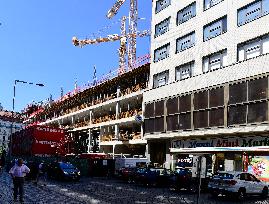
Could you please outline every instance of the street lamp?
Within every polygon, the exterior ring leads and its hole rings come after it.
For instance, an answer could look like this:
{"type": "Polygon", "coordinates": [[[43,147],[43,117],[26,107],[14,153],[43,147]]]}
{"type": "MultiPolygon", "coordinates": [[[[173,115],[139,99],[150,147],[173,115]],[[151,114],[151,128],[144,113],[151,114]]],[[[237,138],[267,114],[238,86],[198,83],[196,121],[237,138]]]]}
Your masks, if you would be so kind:
{"type": "Polygon", "coordinates": [[[12,145],[11,147],[12,143],[12,134],[14,118],[13,117],[14,117],[15,105],[16,87],[17,83],[21,83],[25,84],[34,85],[42,87],[45,85],[41,83],[26,82],[26,81],[19,80],[15,80],[14,82],[13,93],[13,97],[12,110],[12,118],[11,129],[10,144],[10,151],[9,149],[10,156],[11,158],[12,145]]]}

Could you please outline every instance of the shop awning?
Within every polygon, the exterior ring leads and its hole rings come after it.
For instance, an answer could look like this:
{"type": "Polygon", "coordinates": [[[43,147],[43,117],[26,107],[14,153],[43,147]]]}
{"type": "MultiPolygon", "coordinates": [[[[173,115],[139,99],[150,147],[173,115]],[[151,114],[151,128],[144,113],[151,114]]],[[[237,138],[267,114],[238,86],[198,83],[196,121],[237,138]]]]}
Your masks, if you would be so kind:
{"type": "Polygon", "coordinates": [[[170,153],[208,153],[225,152],[268,152],[269,154],[269,146],[258,146],[254,147],[206,147],[188,148],[170,148],[170,153]]]}

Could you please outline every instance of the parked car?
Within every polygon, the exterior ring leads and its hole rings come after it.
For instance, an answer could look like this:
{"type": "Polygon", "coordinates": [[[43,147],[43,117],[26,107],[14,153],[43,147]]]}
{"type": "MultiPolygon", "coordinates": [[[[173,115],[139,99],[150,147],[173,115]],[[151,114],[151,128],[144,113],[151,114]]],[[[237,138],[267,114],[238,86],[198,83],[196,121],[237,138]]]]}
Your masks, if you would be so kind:
{"type": "Polygon", "coordinates": [[[60,162],[52,162],[48,167],[47,174],[49,178],[51,178],[61,180],[73,180],[78,181],[80,178],[80,173],[79,169],[75,167],[75,166],[70,163],[60,162]]]}
{"type": "Polygon", "coordinates": [[[161,168],[140,168],[136,173],[136,183],[144,185],[153,186],[164,186],[169,184],[170,179],[171,175],[171,171],[169,169],[161,168]]]}
{"type": "Polygon", "coordinates": [[[137,167],[122,167],[124,168],[120,168],[118,172],[118,178],[124,181],[127,181],[129,183],[135,182],[135,176],[138,169],[137,167]]]}
{"type": "MultiPolygon", "coordinates": [[[[195,177],[192,177],[192,175],[191,168],[177,168],[173,173],[170,179],[170,187],[175,188],[173,189],[179,190],[184,189],[190,192],[196,193],[198,191],[199,183],[199,178],[195,177]]],[[[201,190],[205,191],[206,190],[207,190],[208,183],[210,179],[210,177],[205,177],[207,178],[201,178],[201,190]]]]}
{"type": "Polygon", "coordinates": [[[244,199],[246,195],[254,194],[258,194],[265,198],[267,197],[268,193],[268,185],[257,178],[252,174],[251,173],[243,172],[226,172],[222,171],[224,172],[220,172],[213,176],[212,180],[209,182],[208,187],[210,190],[211,194],[215,197],[219,195],[219,194],[230,195],[236,196],[239,200],[243,200],[244,199]]]}

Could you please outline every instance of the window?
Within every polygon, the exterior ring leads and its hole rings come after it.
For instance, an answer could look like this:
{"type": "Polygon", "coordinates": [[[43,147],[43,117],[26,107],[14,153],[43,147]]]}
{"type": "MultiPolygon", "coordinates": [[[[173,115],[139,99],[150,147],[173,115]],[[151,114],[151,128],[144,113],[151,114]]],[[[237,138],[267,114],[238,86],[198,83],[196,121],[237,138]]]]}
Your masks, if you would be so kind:
{"type": "Polygon", "coordinates": [[[221,51],[210,55],[205,57],[203,57],[203,72],[206,72],[218,69],[223,67],[227,65],[228,64],[227,59],[227,51],[226,49],[221,51]]]}
{"type": "Polygon", "coordinates": [[[194,112],[193,116],[194,118],[194,128],[203,128],[208,127],[208,111],[197,111],[199,112],[194,112]]]}
{"type": "Polygon", "coordinates": [[[156,14],[167,7],[171,4],[171,0],[158,0],[156,3],[156,7],[155,12],[156,14]]]}
{"type": "Polygon", "coordinates": [[[246,116],[247,110],[247,106],[241,105],[237,105],[239,106],[232,106],[228,108],[228,123],[229,125],[238,124],[245,124],[246,122],[246,116]]]}
{"type": "Polygon", "coordinates": [[[162,100],[163,101],[159,101],[155,102],[155,116],[160,116],[164,115],[164,101],[162,100]]]}
{"type": "Polygon", "coordinates": [[[227,16],[226,16],[222,18],[209,24],[205,26],[204,27],[204,41],[206,41],[213,38],[218,36],[226,32],[227,32],[227,16]]]}
{"type": "Polygon", "coordinates": [[[157,37],[163,34],[169,30],[170,18],[170,17],[162,21],[155,26],[155,37],[157,37]]]}
{"type": "Polygon", "coordinates": [[[241,61],[255,57],[260,56],[260,55],[269,53],[269,36],[267,33],[267,35],[254,39],[248,42],[239,44],[238,47],[238,61],[241,61]]]}
{"type": "Polygon", "coordinates": [[[171,131],[178,130],[178,115],[170,115],[172,116],[167,116],[167,131],[171,131]]]}
{"type": "Polygon", "coordinates": [[[224,89],[222,86],[221,88],[217,88],[215,89],[209,90],[209,106],[210,108],[215,107],[223,106],[224,104],[224,89]]]}
{"type": "Polygon", "coordinates": [[[145,104],[145,118],[154,117],[154,103],[148,103],[150,104],[145,104]]]}
{"type": "Polygon", "coordinates": [[[181,24],[196,16],[196,2],[193,2],[193,3],[184,8],[177,13],[177,25],[181,24]]]}
{"type": "Polygon", "coordinates": [[[192,74],[194,67],[194,61],[193,61],[191,62],[190,62],[186,64],[176,67],[176,81],[181,80],[188,78],[192,76],[192,74]]]}
{"type": "Polygon", "coordinates": [[[234,84],[229,86],[229,104],[233,104],[246,102],[247,100],[247,82],[242,82],[244,83],[234,84]]]}
{"type": "Polygon", "coordinates": [[[265,102],[260,102],[258,103],[254,103],[249,105],[248,108],[248,116],[247,121],[248,123],[263,122],[268,120],[267,118],[268,112],[268,108],[267,110],[268,104],[265,102]]]}
{"type": "Polygon", "coordinates": [[[156,49],[154,52],[154,62],[157,62],[166,58],[169,57],[169,53],[170,43],[167,44],[161,47],[156,49]]]}
{"type": "Polygon", "coordinates": [[[241,26],[252,21],[261,17],[268,14],[269,12],[269,0],[259,0],[261,1],[256,1],[238,10],[238,26],[241,26]]]}
{"type": "Polygon", "coordinates": [[[154,121],[155,125],[154,123],[154,132],[164,132],[164,117],[158,117],[160,118],[155,118],[154,121]]]}
{"type": "Polygon", "coordinates": [[[153,133],[154,131],[154,119],[146,119],[144,120],[145,128],[145,133],[153,133]]]}
{"type": "Polygon", "coordinates": [[[262,78],[260,79],[249,81],[248,86],[249,84],[248,93],[248,100],[251,101],[255,100],[266,99],[268,96],[268,78],[262,78]]]}
{"type": "Polygon", "coordinates": [[[186,112],[191,111],[191,95],[187,95],[179,97],[179,112],[186,112]]]}
{"type": "Polygon", "coordinates": [[[182,37],[177,39],[176,44],[176,53],[178,53],[187,49],[195,45],[195,32],[191,32],[193,33],[190,33],[182,37]]]}
{"type": "Polygon", "coordinates": [[[204,0],[204,10],[206,10],[210,8],[215,5],[216,5],[224,0],[204,0]]]}
{"type": "Polygon", "coordinates": [[[208,91],[202,91],[204,92],[195,93],[194,96],[194,108],[195,110],[204,109],[208,108],[208,91]]]}
{"type": "Polygon", "coordinates": [[[171,114],[178,113],[178,98],[176,97],[174,98],[169,98],[166,103],[167,110],[167,114],[171,114]]]}
{"type": "Polygon", "coordinates": [[[179,120],[178,129],[180,130],[184,130],[191,129],[191,113],[186,113],[184,114],[180,114],[179,116],[179,120]]]}
{"type": "Polygon", "coordinates": [[[168,84],[169,75],[169,71],[168,70],[163,72],[162,72],[154,75],[153,78],[154,82],[153,80],[153,86],[154,88],[162,86],[168,84]]]}
{"type": "Polygon", "coordinates": [[[213,109],[209,111],[209,125],[210,127],[219,126],[223,126],[224,124],[224,108],[220,108],[218,109],[213,109]]]}

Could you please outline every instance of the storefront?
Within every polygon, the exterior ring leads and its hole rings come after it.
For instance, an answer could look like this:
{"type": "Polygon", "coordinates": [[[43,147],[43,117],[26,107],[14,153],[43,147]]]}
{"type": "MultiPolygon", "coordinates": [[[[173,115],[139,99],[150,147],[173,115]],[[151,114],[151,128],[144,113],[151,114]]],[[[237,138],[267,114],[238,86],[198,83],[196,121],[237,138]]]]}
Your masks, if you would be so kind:
{"type": "Polygon", "coordinates": [[[239,137],[231,136],[227,137],[192,139],[176,139],[171,141],[171,146],[170,151],[173,163],[172,166],[174,169],[179,168],[182,163],[181,168],[190,168],[193,156],[200,155],[206,158],[206,162],[207,174],[215,173],[218,171],[246,171],[254,173],[258,177],[263,180],[269,181],[269,136],[255,136],[239,137]],[[185,163],[181,161],[188,161],[188,163],[184,164],[185,163]]]}

